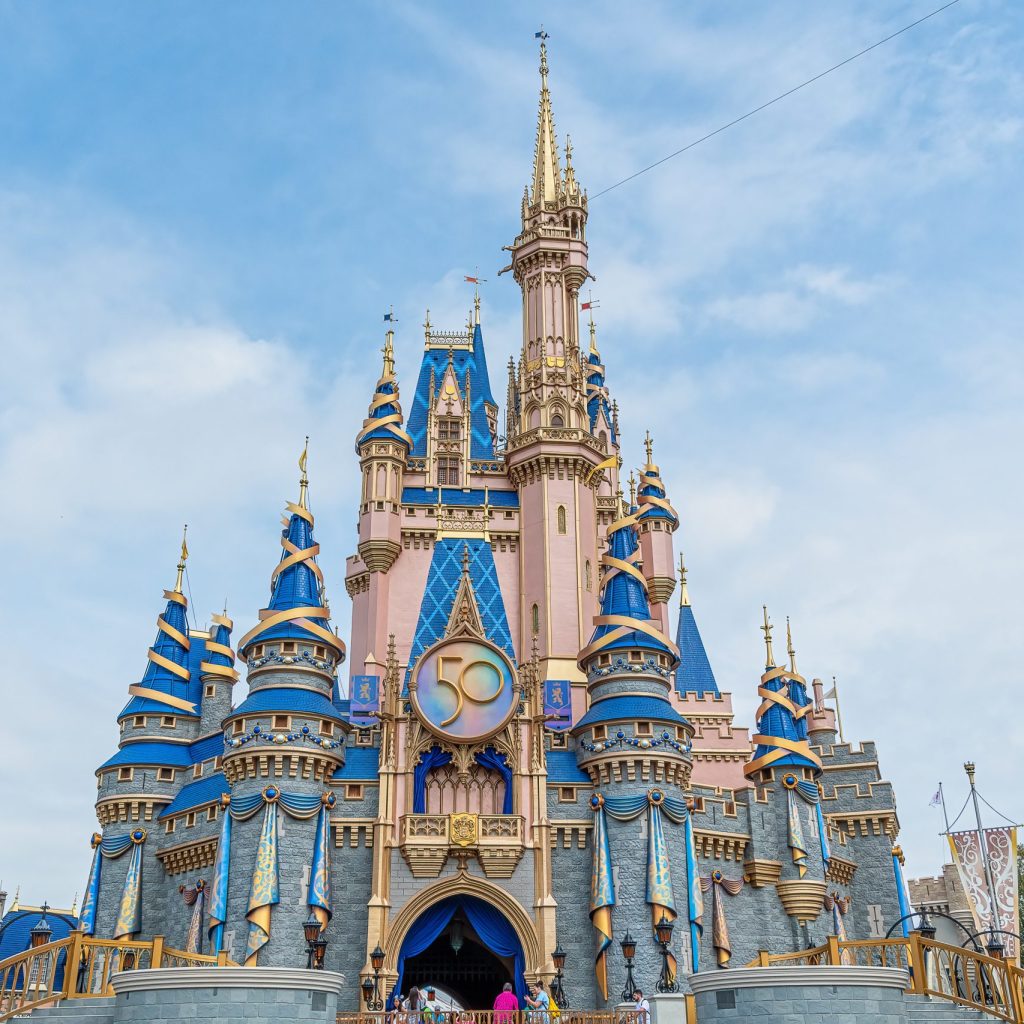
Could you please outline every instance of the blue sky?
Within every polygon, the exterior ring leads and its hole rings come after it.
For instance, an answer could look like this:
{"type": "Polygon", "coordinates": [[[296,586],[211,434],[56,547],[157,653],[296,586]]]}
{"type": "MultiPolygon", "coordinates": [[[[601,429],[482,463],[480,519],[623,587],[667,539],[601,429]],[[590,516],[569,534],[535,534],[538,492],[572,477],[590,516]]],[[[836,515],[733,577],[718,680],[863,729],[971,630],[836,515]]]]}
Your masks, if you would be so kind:
{"type": "MultiPolygon", "coordinates": [[[[398,374],[408,393],[418,361],[424,308],[439,326],[459,327],[472,300],[462,277],[480,267],[492,388],[503,395],[502,365],[518,345],[519,292],[501,269],[529,171],[536,114],[538,24],[548,29],[557,132],[572,132],[578,177],[592,194],[933,9],[919,3],[590,5],[585,13],[549,5],[0,3],[0,472],[5,483],[0,641],[5,652],[0,776],[5,806],[0,876],[30,899],[67,902],[85,880],[96,768],[116,746],[115,715],[143,669],[163,588],[171,583],[181,523],[190,523],[190,585],[199,622],[225,601],[243,632],[266,598],[280,507],[296,493],[295,460],[307,432],[321,562],[345,633],[344,557],[354,548],[354,439],[377,375],[383,310],[396,307],[398,374]]],[[[941,862],[940,819],[927,805],[940,779],[963,798],[962,761],[977,759],[981,790],[1007,815],[1019,817],[1021,598],[1022,293],[1024,14],[1020,5],[964,0],[915,30],[651,173],[592,202],[589,231],[601,344],[632,462],[649,427],[681,526],[696,613],[718,678],[751,725],[761,656],[760,605],[792,618],[801,671],[839,679],[848,736],[878,741],[884,774],[895,783],[911,874],[933,873],[941,862]]]]}

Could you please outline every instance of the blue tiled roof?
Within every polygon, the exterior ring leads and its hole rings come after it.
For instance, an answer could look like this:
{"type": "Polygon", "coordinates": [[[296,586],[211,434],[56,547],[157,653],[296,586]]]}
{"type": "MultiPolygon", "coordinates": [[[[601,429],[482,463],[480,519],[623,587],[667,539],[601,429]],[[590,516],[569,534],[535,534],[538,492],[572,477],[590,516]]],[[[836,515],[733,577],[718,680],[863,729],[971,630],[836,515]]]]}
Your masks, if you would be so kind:
{"type": "MultiPolygon", "coordinates": [[[[0,921],[0,962],[28,949],[31,943],[30,932],[41,921],[41,913],[36,910],[9,910],[0,921]]],[[[49,911],[46,916],[47,923],[51,929],[51,941],[58,941],[66,938],[77,927],[78,919],[67,914],[61,914],[49,911]]],[[[61,959],[55,984],[58,988],[61,984],[63,976],[63,956],[61,959]]]]}
{"type": "Polygon", "coordinates": [[[603,391],[605,380],[604,368],[599,353],[592,351],[587,359],[590,367],[588,374],[588,396],[587,405],[591,431],[596,428],[599,413],[603,412],[611,434],[610,439],[612,443],[616,441],[613,418],[607,397],[603,391]]]}
{"type": "Polygon", "coordinates": [[[549,783],[566,784],[578,784],[589,785],[591,781],[588,775],[579,768],[575,751],[569,750],[551,750],[546,753],[546,759],[549,783]]]}
{"type": "MultiPolygon", "coordinates": [[[[203,638],[190,638],[190,650],[186,650],[179,642],[159,629],[151,650],[176,664],[189,669],[191,677],[187,680],[179,677],[166,668],[152,661],[147,661],[146,669],[139,685],[187,701],[195,706],[195,712],[187,712],[164,704],[153,698],[132,697],[118,717],[148,713],[198,716],[202,692],[202,686],[198,676],[198,666],[206,647],[203,638]]],[[[169,599],[162,616],[168,624],[182,634],[188,635],[186,606],[169,599]]]]}
{"type": "MultiPolygon", "coordinates": [[[[495,405],[489,382],[481,329],[478,324],[474,329],[473,352],[463,348],[452,350],[453,366],[460,392],[464,394],[467,369],[471,379],[471,431],[470,456],[474,459],[494,459],[493,444],[486,412],[486,404],[495,405]]],[[[438,385],[447,369],[449,350],[441,346],[425,349],[414,396],[409,414],[407,429],[413,441],[413,456],[426,457],[426,433],[429,400],[428,393],[432,367],[438,385]]]]}
{"type": "Polygon", "coordinates": [[[573,727],[574,733],[588,726],[615,721],[653,720],[678,724],[685,724],[686,720],[669,704],[668,700],[646,695],[616,695],[594,703],[583,717],[573,727]]]}
{"type": "MultiPolygon", "coordinates": [[[[211,629],[211,641],[230,648],[231,638],[231,631],[227,626],[220,623],[214,623],[211,629]]],[[[210,652],[208,657],[205,653],[205,640],[202,644],[205,660],[212,664],[228,667],[232,667],[232,661],[228,656],[218,652],[210,652]]]]}
{"type": "MultiPolygon", "coordinates": [[[[442,502],[448,505],[483,507],[486,498],[491,506],[497,508],[519,508],[518,491],[489,489],[485,492],[483,488],[466,489],[442,488],[442,502]]],[[[437,506],[437,488],[427,487],[404,487],[402,493],[402,503],[416,505],[437,506]]]]}
{"type": "Polygon", "coordinates": [[[438,540],[435,544],[408,662],[410,673],[416,661],[424,651],[443,636],[454,602],[455,595],[462,573],[463,550],[468,547],[470,557],[469,568],[477,605],[487,639],[505,652],[515,664],[515,655],[490,544],[482,539],[449,538],[438,540]]]}
{"type": "Polygon", "coordinates": [[[218,801],[221,795],[231,791],[223,772],[217,772],[189,783],[180,790],[170,805],[158,816],[162,819],[198,807],[218,801]]]}
{"type": "Polygon", "coordinates": [[[135,740],[127,743],[97,770],[102,770],[123,765],[146,766],[150,765],[168,767],[188,767],[193,764],[188,745],[156,741],[135,740]]]}
{"type": "Polygon", "coordinates": [[[640,519],[662,518],[674,524],[678,523],[677,518],[667,510],[656,505],[644,502],[642,498],[653,496],[664,500],[667,496],[660,476],[660,472],[656,466],[649,465],[644,468],[643,474],[650,482],[645,483],[638,492],[638,505],[641,510],[640,519]]]}
{"type": "MultiPolygon", "coordinates": [[[[402,444],[407,443],[386,426],[376,427],[365,434],[360,434],[356,446],[357,455],[359,452],[359,446],[369,439],[383,439],[402,444]]],[[[369,413],[368,419],[382,419],[388,416],[395,415],[401,416],[401,409],[397,402],[388,402],[377,407],[369,413]]],[[[389,396],[398,394],[398,387],[393,381],[389,380],[383,382],[379,382],[374,393],[389,396]]],[[[401,425],[400,419],[397,425],[401,425]]]]}
{"type": "MultiPolygon", "coordinates": [[[[601,597],[601,615],[623,616],[645,621],[651,618],[646,590],[639,580],[624,572],[617,572],[603,586],[601,597]]],[[[613,532],[609,539],[609,553],[614,557],[626,562],[639,549],[633,524],[626,524],[613,532]]],[[[670,647],[642,632],[630,631],[605,646],[603,650],[639,647],[661,651],[674,659],[674,653],[670,647]]],[[[618,629],[618,625],[599,625],[595,629],[590,642],[594,643],[607,634],[618,629]]]]}
{"type": "Polygon", "coordinates": [[[251,692],[244,702],[231,712],[232,716],[267,712],[286,713],[305,713],[340,720],[337,708],[323,693],[307,689],[294,687],[269,687],[251,692]]]}
{"type": "Polygon", "coordinates": [[[332,778],[343,781],[374,781],[378,779],[379,759],[379,751],[372,747],[346,747],[345,754],[345,764],[333,774],[332,778]]]}
{"type": "Polygon", "coordinates": [[[690,605],[686,604],[680,607],[676,639],[681,661],[676,671],[675,678],[676,690],[681,693],[694,692],[701,696],[708,693],[717,695],[719,691],[709,660],[690,605]]]}
{"type": "Polygon", "coordinates": [[[192,763],[199,763],[221,755],[224,751],[223,735],[221,731],[193,742],[189,747],[190,756],[192,763]]]}

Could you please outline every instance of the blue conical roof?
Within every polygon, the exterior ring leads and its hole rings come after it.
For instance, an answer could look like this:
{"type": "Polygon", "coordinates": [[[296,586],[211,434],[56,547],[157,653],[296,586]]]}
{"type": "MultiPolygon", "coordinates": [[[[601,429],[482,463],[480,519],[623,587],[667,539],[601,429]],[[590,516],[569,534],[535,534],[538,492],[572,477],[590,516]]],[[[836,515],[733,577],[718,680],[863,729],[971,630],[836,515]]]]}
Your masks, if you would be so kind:
{"type": "Polygon", "coordinates": [[[605,369],[602,363],[600,355],[597,350],[592,348],[588,357],[587,380],[587,406],[591,432],[596,428],[599,413],[603,411],[605,419],[609,425],[611,433],[610,441],[613,445],[618,442],[615,436],[614,423],[605,387],[605,369]]]}
{"type": "Polygon", "coordinates": [[[669,503],[658,466],[648,462],[641,471],[640,486],[638,493],[639,519],[644,520],[658,518],[668,521],[674,530],[679,521],[675,511],[669,503]]]}
{"type": "Polygon", "coordinates": [[[805,767],[820,773],[820,761],[810,748],[805,708],[810,708],[811,702],[807,695],[805,680],[795,673],[771,665],[762,677],[759,689],[763,700],[757,712],[757,732],[753,738],[757,744],[753,757],[745,770],[748,775],[762,767],[805,767]],[[779,694],[780,700],[773,699],[772,694],[779,694]]]}
{"type": "Polygon", "coordinates": [[[600,613],[595,620],[597,624],[586,651],[614,633],[614,637],[599,645],[602,651],[639,647],[661,651],[677,662],[677,654],[651,620],[646,583],[639,571],[634,574],[616,565],[616,560],[634,566],[638,545],[633,516],[628,516],[615,523],[610,534],[607,554],[602,560],[606,570],[602,588],[600,613]],[[632,620],[638,624],[650,624],[650,633],[643,628],[629,629],[622,619],[632,620]]]}
{"type": "Polygon", "coordinates": [[[680,663],[675,676],[676,690],[681,694],[694,691],[699,697],[708,694],[718,695],[719,689],[697,626],[691,605],[687,602],[680,606],[676,638],[676,644],[679,651],[680,663]]]}
{"type": "Polygon", "coordinates": [[[158,618],[158,633],[147,654],[148,662],[142,678],[138,684],[129,688],[132,698],[120,714],[119,718],[134,714],[152,713],[197,715],[200,692],[198,680],[193,680],[189,668],[190,641],[188,637],[187,601],[183,594],[176,591],[163,591],[167,601],[163,614],[158,618]],[[161,701],[161,695],[171,699],[168,703],[161,701]]]}
{"type": "Polygon", "coordinates": [[[384,350],[384,363],[382,373],[377,383],[367,416],[357,437],[355,447],[358,455],[360,447],[368,440],[377,439],[397,441],[405,446],[408,451],[412,446],[412,440],[403,428],[403,416],[399,398],[399,388],[394,371],[393,334],[389,330],[384,350]]]}

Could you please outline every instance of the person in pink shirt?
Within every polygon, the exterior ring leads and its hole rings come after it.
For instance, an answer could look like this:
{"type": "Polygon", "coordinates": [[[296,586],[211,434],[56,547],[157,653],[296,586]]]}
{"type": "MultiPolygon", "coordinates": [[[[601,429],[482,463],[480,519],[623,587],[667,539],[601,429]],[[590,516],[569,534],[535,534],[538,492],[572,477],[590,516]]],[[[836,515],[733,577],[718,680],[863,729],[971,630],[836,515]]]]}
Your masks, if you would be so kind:
{"type": "Polygon", "coordinates": [[[493,1006],[494,1012],[494,1024],[513,1024],[519,1008],[518,1000],[510,983],[505,983],[502,991],[496,998],[493,1006]]]}

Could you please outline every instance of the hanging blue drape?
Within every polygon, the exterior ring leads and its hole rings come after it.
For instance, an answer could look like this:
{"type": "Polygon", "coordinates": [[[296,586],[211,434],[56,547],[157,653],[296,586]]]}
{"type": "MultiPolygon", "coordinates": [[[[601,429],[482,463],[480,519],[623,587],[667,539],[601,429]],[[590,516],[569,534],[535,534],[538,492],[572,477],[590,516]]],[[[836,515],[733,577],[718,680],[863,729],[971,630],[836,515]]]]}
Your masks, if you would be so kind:
{"type": "Polygon", "coordinates": [[[513,984],[521,1008],[525,1008],[525,956],[517,934],[507,918],[495,907],[477,898],[464,896],[459,901],[474,930],[487,947],[496,955],[514,958],[513,977],[513,984]]]}
{"type": "Polygon", "coordinates": [[[232,817],[226,804],[222,809],[222,823],[213,877],[212,893],[209,905],[208,933],[210,941],[211,952],[215,954],[223,950],[225,923],[227,919],[228,892],[230,865],[232,817]]]}
{"type": "Polygon", "coordinates": [[[502,776],[505,788],[502,814],[509,815],[513,814],[513,804],[512,769],[507,763],[506,754],[497,752],[494,747],[488,747],[483,751],[479,752],[475,755],[475,759],[484,769],[496,771],[502,776]]]}
{"type": "Polygon", "coordinates": [[[422,953],[442,934],[454,915],[461,910],[484,945],[496,955],[513,958],[513,985],[521,1007],[525,1007],[525,956],[517,934],[511,924],[499,910],[479,898],[468,896],[459,896],[446,899],[428,908],[415,922],[403,941],[397,965],[397,980],[389,1000],[389,1008],[393,1008],[395,992],[404,992],[404,969],[406,960],[422,953]]]}
{"type": "Polygon", "coordinates": [[[92,936],[95,932],[98,901],[102,867],[101,846],[101,838],[98,833],[93,835],[92,842],[94,853],[83,902],[79,923],[79,927],[85,935],[92,936]]]}
{"type": "Polygon", "coordinates": [[[428,774],[432,769],[446,765],[452,760],[452,755],[436,745],[429,750],[421,754],[419,763],[414,767],[413,788],[413,814],[426,814],[426,779],[428,774]]]}

